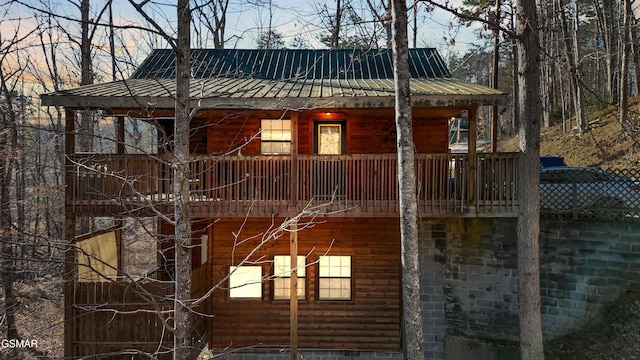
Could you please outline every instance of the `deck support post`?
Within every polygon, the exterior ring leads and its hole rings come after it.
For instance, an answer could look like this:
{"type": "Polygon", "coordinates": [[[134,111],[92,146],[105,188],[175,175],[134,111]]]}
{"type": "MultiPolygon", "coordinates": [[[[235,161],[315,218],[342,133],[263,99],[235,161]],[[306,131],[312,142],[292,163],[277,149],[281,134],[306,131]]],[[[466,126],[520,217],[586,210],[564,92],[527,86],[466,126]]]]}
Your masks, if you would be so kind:
{"type": "MultiPolygon", "coordinates": [[[[75,358],[75,319],[73,315],[73,307],[75,299],[75,274],[76,270],[75,265],[75,230],[76,226],[75,215],[73,211],[69,210],[67,205],[65,209],[64,238],[65,242],[64,255],[64,272],[63,276],[64,292],[64,354],[65,358],[75,358]]],[[[65,114],[65,156],[75,153],[75,111],[70,109],[66,109],[65,114]]],[[[72,189],[73,177],[72,165],[68,156],[63,159],[65,179],[65,192],[66,204],[70,204],[73,199],[72,189]]]]}
{"type": "Polygon", "coordinates": [[[297,336],[298,306],[297,285],[298,281],[297,272],[298,262],[297,264],[298,248],[298,242],[297,221],[293,221],[290,227],[290,266],[291,270],[290,277],[290,360],[297,360],[297,336]]]}

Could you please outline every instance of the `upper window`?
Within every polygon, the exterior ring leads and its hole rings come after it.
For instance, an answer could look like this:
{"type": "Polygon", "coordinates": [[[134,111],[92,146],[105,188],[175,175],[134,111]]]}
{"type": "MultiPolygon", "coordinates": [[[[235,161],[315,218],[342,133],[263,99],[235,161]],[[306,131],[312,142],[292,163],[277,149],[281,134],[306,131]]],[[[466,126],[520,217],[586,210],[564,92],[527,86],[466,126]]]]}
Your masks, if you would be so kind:
{"type": "Polygon", "coordinates": [[[351,300],[352,296],[351,285],[351,256],[319,256],[319,286],[318,300],[351,300]]]}
{"type": "Polygon", "coordinates": [[[233,299],[260,299],[262,296],[262,266],[230,266],[229,287],[229,296],[233,299]]]}
{"type": "Polygon", "coordinates": [[[314,153],[321,155],[338,155],[346,153],[346,138],[345,134],[346,130],[346,123],[343,121],[320,121],[316,120],[314,128],[314,153]]]}
{"type": "Polygon", "coordinates": [[[292,138],[291,131],[291,120],[287,119],[261,119],[261,154],[291,154],[291,142],[292,138]]]}
{"type": "MultiPolygon", "coordinates": [[[[291,268],[291,259],[290,255],[284,256],[277,255],[279,256],[274,256],[274,280],[273,284],[274,288],[274,300],[290,300],[291,268]]],[[[304,299],[306,294],[305,283],[305,256],[297,256],[297,295],[298,299],[304,299]]]]}

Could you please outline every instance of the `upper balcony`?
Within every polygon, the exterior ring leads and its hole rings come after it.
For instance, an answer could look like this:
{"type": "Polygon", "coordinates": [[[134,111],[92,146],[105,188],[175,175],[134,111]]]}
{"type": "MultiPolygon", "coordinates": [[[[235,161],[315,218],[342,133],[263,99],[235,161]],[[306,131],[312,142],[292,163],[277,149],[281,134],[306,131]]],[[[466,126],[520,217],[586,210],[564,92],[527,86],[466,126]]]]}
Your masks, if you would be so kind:
{"type": "MultiPolygon", "coordinates": [[[[362,154],[358,155],[320,155],[272,156],[259,155],[245,156],[193,156],[189,163],[190,174],[189,178],[191,215],[195,217],[247,217],[294,216],[303,211],[324,216],[361,217],[394,217],[399,215],[399,200],[397,172],[397,156],[393,154],[362,154]]],[[[67,163],[67,209],[83,216],[103,216],[150,213],[156,211],[171,215],[174,201],[172,163],[161,156],[135,155],[70,154],[67,163]]],[[[468,154],[416,154],[418,212],[423,217],[464,216],[515,216],[517,212],[517,153],[482,153],[471,161],[468,154]]]]}

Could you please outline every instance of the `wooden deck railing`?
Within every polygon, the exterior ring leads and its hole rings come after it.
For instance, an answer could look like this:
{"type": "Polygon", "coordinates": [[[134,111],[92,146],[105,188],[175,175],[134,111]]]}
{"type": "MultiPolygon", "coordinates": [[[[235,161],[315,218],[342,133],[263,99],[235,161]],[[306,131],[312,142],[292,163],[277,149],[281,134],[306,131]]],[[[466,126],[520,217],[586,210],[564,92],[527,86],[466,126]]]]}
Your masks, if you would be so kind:
{"type": "MultiPolygon", "coordinates": [[[[298,155],[295,161],[289,156],[231,156],[219,157],[203,156],[193,157],[189,163],[190,171],[191,202],[194,216],[290,216],[304,208],[321,207],[324,213],[336,216],[393,216],[399,213],[399,199],[397,177],[397,158],[395,154],[363,155],[298,155]]],[[[418,209],[422,216],[463,216],[468,215],[513,216],[517,208],[517,154],[500,153],[496,154],[477,154],[475,176],[471,178],[470,162],[467,154],[417,154],[416,159],[418,209]],[[474,187],[472,178],[476,179],[474,187]]],[[[135,155],[76,155],[69,157],[68,176],[71,181],[68,187],[67,205],[82,213],[137,211],[149,206],[171,207],[171,174],[169,164],[158,157],[135,155]]]]}

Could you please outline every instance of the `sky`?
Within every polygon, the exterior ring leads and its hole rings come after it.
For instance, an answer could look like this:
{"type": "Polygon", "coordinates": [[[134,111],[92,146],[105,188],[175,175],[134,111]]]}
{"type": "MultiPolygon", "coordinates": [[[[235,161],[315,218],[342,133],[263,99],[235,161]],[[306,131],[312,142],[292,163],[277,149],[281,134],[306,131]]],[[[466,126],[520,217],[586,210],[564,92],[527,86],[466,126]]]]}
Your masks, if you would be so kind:
{"type": "MultiPolygon", "coordinates": [[[[28,70],[22,75],[27,82],[42,82],[51,64],[46,61],[53,53],[63,68],[58,69],[68,84],[77,83],[79,76],[78,72],[80,0],[0,0],[0,16],[0,51],[4,52],[15,34],[18,38],[27,37],[18,47],[13,47],[14,54],[3,60],[2,71],[8,73],[17,68],[24,67],[28,70]],[[43,49],[49,53],[46,59],[43,53],[43,49]],[[57,15],[52,18],[47,11],[57,15]],[[43,43],[55,43],[54,47],[43,43]]],[[[255,48],[260,32],[266,28],[270,18],[273,27],[282,35],[286,44],[295,37],[303,37],[311,48],[322,48],[319,38],[323,31],[319,23],[318,8],[326,3],[331,12],[335,5],[335,0],[271,0],[271,12],[268,6],[254,6],[255,1],[269,2],[269,0],[230,0],[225,38],[227,48],[255,48]]],[[[135,67],[148,55],[152,48],[168,48],[167,42],[159,37],[150,36],[135,29],[124,29],[133,26],[147,27],[147,24],[127,0],[114,0],[113,9],[114,23],[123,27],[117,33],[116,45],[121,60],[118,65],[122,77],[127,77],[135,67]]],[[[439,9],[432,12],[419,11],[419,26],[418,47],[435,47],[446,57],[453,53],[460,55],[467,51],[471,43],[480,43],[473,29],[459,25],[454,16],[439,9]]],[[[105,26],[97,29],[92,42],[94,47],[93,66],[97,68],[96,82],[111,81],[111,67],[108,49],[108,38],[105,26]]],[[[175,0],[151,0],[145,8],[159,25],[170,32],[175,28],[175,0]]],[[[105,6],[107,0],[91,0],[91,19],[96,19],[105,6]]],[[[365,21],[373,19],[367,9],[356,9],[365,21]]],[[[353,0],[354,5],[367,2],[359,0],[353,0]]],[[[463,0],[449,0],[453,4],[463,0]]],[[[106,23],[108,17],[104,16],[102,22],[106,23]]]]}

